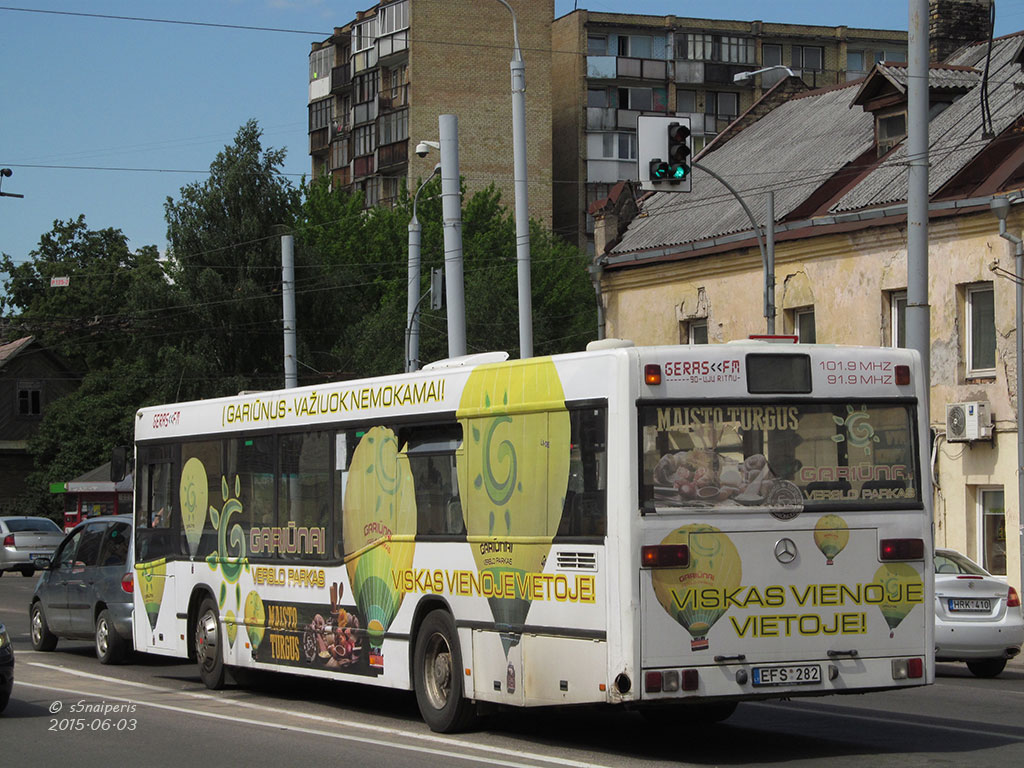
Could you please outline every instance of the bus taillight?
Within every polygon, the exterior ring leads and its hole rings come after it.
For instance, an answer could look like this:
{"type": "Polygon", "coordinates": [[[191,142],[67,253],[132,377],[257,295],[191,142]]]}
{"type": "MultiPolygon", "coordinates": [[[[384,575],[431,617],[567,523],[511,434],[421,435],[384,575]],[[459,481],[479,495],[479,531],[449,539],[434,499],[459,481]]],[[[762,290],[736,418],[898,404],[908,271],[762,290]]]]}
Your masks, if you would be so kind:
{"type": "Polygon", "coordinates": [[[911,383],[910,368],[908,365],[895,365],[895,380],[897,385],[907,385],[911,383]]]}
{"type": "Polygon", "coordinates": [[[907,679],[919,679],[923,677],[923,659],[918,657],[903,659],[894,659],[892,662],[892,677],[894,680],[907,679]]]}
{"type": "Polygon", "coordinates": [[[650,545],[641,547],[641,565],[645,568],[666,568],[670,567],[683,568],[687,567],[689,563],[689,550],[687,545],[681,544],[672,544],[670,545],[650,545]]]}
{"type": "Polygon", "coordinates": [[[919,560],[924,558],[924,540],[917,538],[909,538],[905,539],[884,539],[880,541],[880,549],[879,560],[886,561],[919,560]]]}
{"type": "Polygon", "coordinates": [[[662,378],[662,374],[660,365],[656,364],[646,364],[644,368],[644,377],[646,385],[660,385],[662,378]]]}

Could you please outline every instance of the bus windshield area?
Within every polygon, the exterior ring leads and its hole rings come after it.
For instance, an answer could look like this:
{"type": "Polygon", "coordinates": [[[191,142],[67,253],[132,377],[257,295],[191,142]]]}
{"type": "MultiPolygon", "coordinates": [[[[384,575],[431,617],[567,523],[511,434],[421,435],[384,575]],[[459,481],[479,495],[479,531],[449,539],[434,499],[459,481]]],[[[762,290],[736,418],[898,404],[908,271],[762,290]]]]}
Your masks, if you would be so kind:
{"type": "Polygon", "coordinates": [[[919,507],[921,503],[913,403],[838,402],[748,403],[673,403],[643,404],[639,406],[641,466],[641,505],[645,512],[668,508],[740,507],[870,509],[919,507]]]}

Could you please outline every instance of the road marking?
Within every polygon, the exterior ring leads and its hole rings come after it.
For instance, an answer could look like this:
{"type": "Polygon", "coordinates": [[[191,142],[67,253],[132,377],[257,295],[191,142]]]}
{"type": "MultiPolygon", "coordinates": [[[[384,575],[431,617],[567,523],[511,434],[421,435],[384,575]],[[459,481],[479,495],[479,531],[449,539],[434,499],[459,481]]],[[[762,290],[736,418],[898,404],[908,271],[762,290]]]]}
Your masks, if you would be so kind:
{"type": "MultiPolygon", "coordinates": [[[[277,716],[283,715],[332,725],[364,730],[402,739],[413,739],[448,747],[456,747],[490,754],[505,755],[508,750],[431,734],[424,734],[392,727],[368,724],[331,717],[291,711],[204,692],[180,690],[133,681],[125,680],[38,662],[30,662],[26,665],[93,680],[162,693],[180,695],[254,710],[277,716]]],[[[436,749],[403,746],[390,740],[374,739],[368,737],[348,736],[326,731],[306,731],[297,727],[205,712],[95,692],[86,693],[24,682],[16,680],[14,684],[97,697],[104,697],[196,715],[207,715],[270,728],[284,728],[378,745],[391,746],[431,754],[448,755],[448,752],[436,749]]],[[[607,768],[594,763],[553,757],[516,750],[520,757],[541,763],[546,763],[573,768],[607,768]]],[[[532,766],[534,763],[518,763],[496,760],[494,764],[512,766],[532,766]]],[[[481,758],[455,755],[461,759],[472,760],[481,758]]]]}

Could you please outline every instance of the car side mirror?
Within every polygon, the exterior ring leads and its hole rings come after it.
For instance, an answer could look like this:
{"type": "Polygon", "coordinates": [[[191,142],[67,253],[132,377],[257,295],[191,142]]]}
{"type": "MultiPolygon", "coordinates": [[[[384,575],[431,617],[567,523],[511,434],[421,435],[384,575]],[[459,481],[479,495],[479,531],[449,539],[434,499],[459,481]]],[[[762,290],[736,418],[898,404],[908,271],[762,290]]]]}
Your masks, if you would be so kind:
{"type": "Polygon", "coordinates": [[[46,556],[41,557],[37,557],[33,562],[34,566],[39,570],[50,570],[52,567],[52,562],[50,558],[46,556]]]}

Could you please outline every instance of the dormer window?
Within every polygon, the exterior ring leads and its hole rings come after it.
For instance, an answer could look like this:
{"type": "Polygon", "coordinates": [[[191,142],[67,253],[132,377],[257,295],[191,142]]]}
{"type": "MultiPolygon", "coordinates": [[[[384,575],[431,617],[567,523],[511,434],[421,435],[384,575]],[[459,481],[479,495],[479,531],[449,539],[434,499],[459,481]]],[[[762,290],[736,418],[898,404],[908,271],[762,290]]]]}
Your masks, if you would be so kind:
{"type": "Polygon", "coordinates": [[[877,116],[876,121],[876,134],[877,154],[880,158],[887,153],[907,136],[907,120],[906,111],[882,116],[877,116]]]}

